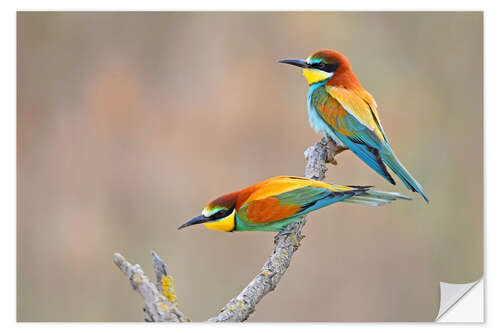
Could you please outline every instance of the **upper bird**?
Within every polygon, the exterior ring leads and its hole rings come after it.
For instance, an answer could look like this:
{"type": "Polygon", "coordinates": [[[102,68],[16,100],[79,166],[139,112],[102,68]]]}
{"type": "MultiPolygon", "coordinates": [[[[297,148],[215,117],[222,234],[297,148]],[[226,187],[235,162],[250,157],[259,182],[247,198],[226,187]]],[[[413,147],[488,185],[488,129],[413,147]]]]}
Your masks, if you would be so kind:
{"type": "Polygon", "coordinates": [[[303,216],[312,211],[340,201],[376,206],[398,199],[411,199],[398,193],[385,192],[372,190],[367,186],[349,186],[335,185],[300,177],[281,176],[268,179],[244,189],[221,196],[209,203],[203,210],[202,214],[181,225],[178,229],[202,223],[209,229],[229,232],[234,231],[281,231],[291,223],[298,222],[303,216]]]}
{"type": "Polygon", "coordinates": [[[293,59],[284,59],[279,62],[296,66],[303,68],[303,73],[309,85],[308,102],[309,119],[311,126],[317,131],[332,138],[340,148],[349,149],[385,179],[395,186],[395,181],[386,169],[386,165],[399,177],[408,189],[418,193],[428,202],[421,186],[410,174],[398,159],[392,150],[383,129],[378,115],[376,102],[370,93],[365,90],[356,77],[347,58],[339,52],[331,50],[322,50],[316,52],[305,60],[293,59]]]}

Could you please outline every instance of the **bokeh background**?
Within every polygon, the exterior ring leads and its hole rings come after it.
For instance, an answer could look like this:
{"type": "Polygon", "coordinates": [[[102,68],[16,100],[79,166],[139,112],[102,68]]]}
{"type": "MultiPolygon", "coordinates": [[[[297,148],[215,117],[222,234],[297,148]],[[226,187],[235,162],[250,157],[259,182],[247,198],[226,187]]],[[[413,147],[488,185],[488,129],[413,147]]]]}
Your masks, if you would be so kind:
{"type": "MultiPolygon", "coordinates": [[[[483,276],[483,13],[379,12],[303,12],[51,13],[19,12],[18,17],[18,164],[17,313],[19,321],[143,321],[141,300],[112,261],[112,253],[119,252],[143,267],[152,278],[150,251],[154,248],[166,261],[174,279],[181,307],[196,322],[216,314],[257,272],[272,249],[274,233],[220,233],[197,226],[177,232],[176,227],[201,212],[202,207],[213,198],[275,175],[303,175],[305,163],[302,152],[321,137],[309,127],[306,106],[307,85],[298,68],[275,63],[278,58],[306,57],[314,51],[328,47],[346,54],[363,85],[375,96],[384,128],[398,156],[423,186],[430,199],[429,205],[413,194],[414,200],[375,208],[342,203],[312,213],[305,229],[306,238],[276,290],[263,299],[249,321],[433,321],[439,309],[439,281],[466,283],[483,276]]],[[[348,151],[336,157],[340,165],[330,168],[326,181],[344,184],[376,185],[380,189],[408,192],[400,182],[393,188],[348,151]]]]}

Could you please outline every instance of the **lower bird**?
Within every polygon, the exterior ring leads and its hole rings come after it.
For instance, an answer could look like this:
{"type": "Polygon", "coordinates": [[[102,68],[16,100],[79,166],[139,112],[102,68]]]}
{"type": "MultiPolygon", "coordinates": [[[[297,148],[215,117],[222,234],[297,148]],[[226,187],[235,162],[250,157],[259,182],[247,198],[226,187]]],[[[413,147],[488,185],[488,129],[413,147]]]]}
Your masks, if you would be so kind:
{"type": "Polygon", "coordinates": [[[409,200],[411,199],[398,193],[378,191],[370,189],[370,186],[352,186],[334,185],[301,177],[285,176],[280,176],[268,179],[241,190],[223,195],[212,201],[204,208],[202,214],[181,225],[178,229],[197,224],[203,224],[209,229],[228,232],[235,231],[281,231],[288,225],[299,221],[304,216],[310,212],[338,202],[357,203],[372,206],[378,206],[399,199],[409,200]]]}

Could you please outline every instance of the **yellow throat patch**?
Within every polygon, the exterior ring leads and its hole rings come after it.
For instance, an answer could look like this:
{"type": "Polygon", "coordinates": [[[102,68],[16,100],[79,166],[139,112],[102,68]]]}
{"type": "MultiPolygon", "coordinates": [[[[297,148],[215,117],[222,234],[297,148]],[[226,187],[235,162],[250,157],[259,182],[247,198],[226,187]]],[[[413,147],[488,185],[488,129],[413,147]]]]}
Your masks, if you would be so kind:
{"type": "Polygon", "coordinates": [[[231,214],[224,218],[218,221],[204,223],[205,227],[209,229],[228,232],[233,231],[235,227],[235,209],[231,214]]]}
{"type": "Polygon", "coordinates": [[[303,75],[306,79],[307,80],[309,85],[319,82],[323,81],[332,77],[333,73],[329,73],[317,69],[305,68],[303,70],[303,75]]]}

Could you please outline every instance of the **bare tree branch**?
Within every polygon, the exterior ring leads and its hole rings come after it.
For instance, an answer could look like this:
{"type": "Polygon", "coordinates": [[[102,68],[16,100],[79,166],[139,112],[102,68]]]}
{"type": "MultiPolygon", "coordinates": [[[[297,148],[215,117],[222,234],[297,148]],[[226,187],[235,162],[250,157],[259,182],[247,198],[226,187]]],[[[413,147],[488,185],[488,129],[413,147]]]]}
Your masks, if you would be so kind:
{"type": "Polygon", "coordinates": [[[145,321],[162,322],[185,322],[191,320],[181,312],[177,307],[176,298],[173,292],[173,286],[165,285],[165,280],[174,281],[171,277],[167,275],[166,266],[160,258],[153,251],[153,264],[157,278],[157,284],[152,283],[144,273],[139,265],[133,265],[129,262],[119,253],[114,253],[114,262],[129,279],[134,290],[138,291],[145,303],[144,311],[145,317],[145,321]]]}
{"type": "MultiPolygon", "coordinates": [[[[299,222],[291,224],[275,236],[273,251],[259,272],[239,294],[228,302],[220,312],[214,317],[209,319],[210,322],[241,322],[246,320],[254,310],[259,301],[268,293],[274,290],[289,266],[293,255],[298,248],[303,237],[302,229],[306,222],[306,217],[299,222]]],[[[128,262],[119,254],[115,254],[115,262],[130,280],[134,289],[138,291],[145,301],[145,313],[146,321],[190,321],[187,317],[178,310],[171,277],[167,275],[166,265],[153,251],[153,264],[157,279],[157,285],[153,284],[144,274],[139,265],[133,265],[128,262]]],[[[336,164],[334,157],[337,152],[341,151],[331,139],[324,138],[304,152],[307,162],[305,172],[305,177],[316,180],[323,180],[327,170],[326,163],[330,162],[336,164]]]]}

